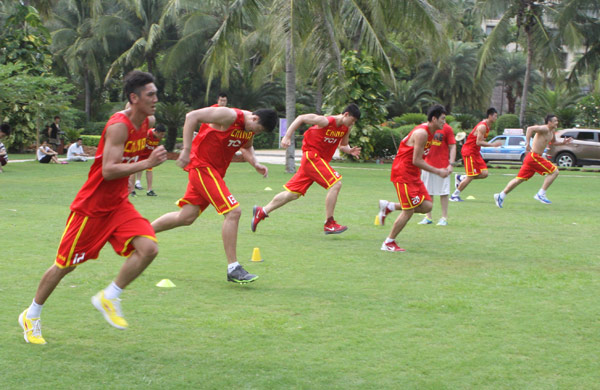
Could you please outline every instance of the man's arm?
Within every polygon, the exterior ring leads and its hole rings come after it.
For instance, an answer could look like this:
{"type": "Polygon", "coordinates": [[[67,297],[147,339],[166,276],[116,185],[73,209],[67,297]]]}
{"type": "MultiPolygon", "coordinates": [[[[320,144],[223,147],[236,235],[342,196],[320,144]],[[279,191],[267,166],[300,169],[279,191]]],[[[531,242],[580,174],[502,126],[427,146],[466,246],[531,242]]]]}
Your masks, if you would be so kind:
{"type": "Polygon", "coordinates": [[[439,169],[427,164],[423,158],[424,148],[427,141],[427,137],[426,130],[422,129],[413,132],[411,137],[413,137],[413,165],[419,168],[436,174],[442,177],[445,177],[449,175],[449,172],[447,168],[439,169]]]}
{"type": "Polygon", "coordinates": [[[176,162],[177,166],[184,168],[188,165],[192,142],[194,137],[193,133],[198,129],[200,123],[207,123],[216,124],[225,128],[223,129],[216,129],[223,131],[233,124],[237,116],[235,110],[224,107],[208,107],[189,112],[187,113],[183,128],[183,148],[176,162]]]}
{"type": "Polygon", "coordinates": [[[486,126],[484,125],[480,125],[479,127],[478,125],[476,132],[477,132],[477,136],[476,143],[478,146],[491,147],[498,147],[502,146],[502,142],[501,141],[497,141],[493,143],[492,143],[485,141],[486,126]]]}
{"type": "Polygon", "coordinates": [[[291,139],[297,129],[304,123],[310,125],[317,125],[320,127],[326,127],[329,123],[327,117],[321,115],[313,114],[304,114],[297,117],[288,128],[285,135],[281,141],[281,145],[284,149],[291,145],[291,139]]]}
{"type": "Polygon", "coordinates": [[[456,144],[450,144],[448,145],[449,151],[449,164],[448,169],[450,174],[453,170],[453,166],[455,162],[456,156],[456,144]]]}
{"type": "Polygon", "coordinates": [[[126,125],[122,123],[115,123],[107,128],[105,134],[105,143],[102,160],[102,173],[105,180],[112,180],[128,176],[136,172],[151,168],[160,164],[167,159],[166,151],[162,145],[155,148],[147,159],[131,163],[123,163],[124,146],[128,137],[128,130],[126,125]]]}
{"type": "Polygon", "coordinates": [[[265,177],[268,177],[268,168],[257,161],[255,153],[253,146],[253,137],[242,147],[239,149],[242,154],[242,158],[255,168],[257,172],[265,177]]]}
{"type": "Polygon", "coordinates": [[[361,149],[360,147],[350,147],[349,144],[350,128],[349,131],[345,134],[340,143],[339,150],[347,154],[357,157],[360,155],[361,149]]]}

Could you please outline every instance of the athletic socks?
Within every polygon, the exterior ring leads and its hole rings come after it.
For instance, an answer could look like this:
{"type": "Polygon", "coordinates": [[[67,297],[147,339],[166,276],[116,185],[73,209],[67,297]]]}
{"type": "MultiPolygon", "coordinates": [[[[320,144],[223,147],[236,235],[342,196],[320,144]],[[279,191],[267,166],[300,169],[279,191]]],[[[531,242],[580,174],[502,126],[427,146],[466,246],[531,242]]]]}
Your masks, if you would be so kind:
{"type": "Polygon", "coordinates": [[[541,188],[538,192],[538,195],[543,196],[547,195],[546,194],[546,190],[542,189],[541,188]]]}
{"type": "Polygon", "coordinates": [[[396,207],[395,209],[395,203],[393,202],[388,202],[387,207],[388,210],[391,211],[395,211],[396,207]]]}
{"type": "Polygon", "coordinates": [[[111,300],[119,297],[121,294],[123,290],[117,286],[113,281],[104,291],[104,298],[107,299],[111,300]]]}
{"type": "Polygon", "coordinates": [[[503,190],[499,195],[501,199],[504,199],[506,195],[503,190]]]}
{"type": "Polygon", "coordinates": [[[395,242],[395,239],[390,239],[392,238],[387,237],[384,242],[386,244],[393,242],[395,242]]]}
{"type": "Polygon", "coordinates": [[[37,304],[34,299],[31,304],[27,311],[27,315],[26,318],[31,319],[36,318],[40,318],[43,305],[37,304]]]}
{"type": "Polygon", "coordinates": [[[235,269],[239,264],[240,266],[239,262],[236,261],[236,262],[229,264],[228,265],[228,273],[229,273],[235,269]]]}
{"type": "Polygon", "coordinates": [[[461,191],[457,189],[456,189],[452,195],[454,197],[460,196],[461,191]]]}

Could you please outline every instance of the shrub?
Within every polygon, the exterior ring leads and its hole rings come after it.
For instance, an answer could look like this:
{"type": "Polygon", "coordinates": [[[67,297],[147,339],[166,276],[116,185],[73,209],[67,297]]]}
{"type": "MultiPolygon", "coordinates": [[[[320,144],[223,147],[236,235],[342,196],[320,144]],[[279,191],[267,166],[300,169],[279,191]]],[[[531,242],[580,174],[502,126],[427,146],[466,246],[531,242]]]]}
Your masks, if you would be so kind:
{"type": "Polygon", "coordinates": [[[469,114],[456,114],[455,117],[455,121],[459,122],[460,124],[460,128],[465,129],[473,129],[475,126],[479,121],[479,119],[473,115],[469,114]]]}
{"type": "Polygon", "coordinates": [[[102,122],[89,122],[84,126],[86,127],[82,129],[81,134],[90,135],[101,135],[103,131],[106,124],[106,120],[102,122]]]}
{"type": "Polygon", "coordinates": [[[504,114],[500,116],[496,122],[496,130],[497,134],[503,134],[505,128],[520,128],[520,124],[519,117],[514,114],[504,114]]]}
{"type": "Polygon", "coordinates": [[[255,149],[272,149],[277,147],[276,143],[278,139],[278,134],[275,132],[264,132],[254,136],[253,145],[255,149]]]}
{"type": "Polygon", "coordinates": [[[399,117],[394,117],[394,121],[400,125],[407,125],[412,124],[417,125],[423,123],[427,121],[427,115],[420,113],[407,113],[405,114],[404,114],[399,117]]]}
{"type": "Polygon", "coordinates": [[[588,127],[600,128],[600,117],[598,113],[600,109],[600,94],[591,94],[581,99],[576,108],[579,114],[578,117],[578,122],[582,125],[588,127]]]}
{"type": "Polygon", "coordinates": [[[81,135],[82,140],[84,145],[89,146],[98,146],[101,136],[99,135],[81,135]]]}
{"type": "Polygon", "coordinates": [[[408,124],[410,125],[405,125],[394,128],[384,126],[380,130],[373,132],[371,139],[371,145],[373,148],[373,156],[379,158],[386,158],[393,157],[396,153],[399,145],[402,140],[415,126],[415,124],[408,124]]]}

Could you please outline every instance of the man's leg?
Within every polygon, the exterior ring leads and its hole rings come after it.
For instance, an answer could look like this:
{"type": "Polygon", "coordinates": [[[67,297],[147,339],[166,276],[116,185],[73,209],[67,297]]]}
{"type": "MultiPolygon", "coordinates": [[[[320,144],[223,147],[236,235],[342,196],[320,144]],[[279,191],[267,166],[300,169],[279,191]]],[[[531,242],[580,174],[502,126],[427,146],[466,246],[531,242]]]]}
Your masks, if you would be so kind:
{"type": "Polygon", "coordinates": [[[248,273],[237,260],[237,238],[239,225],[239,221],[241,214],[240,206],[231,210],[224,215],[224,220],[222,228],[222,238],[228,264],[227,280],[236,283],[247,283],[255,281],[259,276],[248,273]]]}
{"type": "Polygon", "coordinates": [[[108,323],[119,329],[125,329],[129,326],[122,313],[119,296],[126,287],[142,273],[158,254],[158,246],[156,242],[147,237],[141,236],[135,236],[131,242],[135,250],[126,260],[122,266],[115,280],[109,286],[92,297],[92,303],[100,312],[108,323]]]}
{"type": "Polygon", "coordinates": [[[152,191],[153,171],[149,170],[146,170],[147,189],[148,192],[152,191]]]}
{"type": "Polygon", "coordinates": [[[18,321],[24,332],[24,338],[26,342],[34,344],[46,344],[46,340],[42,337],[41,328],[41,313],[43,305],[65,275],[73,271],[76,267],[59,268],[55,263],[45,272],[40,281],[32,304],[24,311],[19,316],[18,321]]]}
{"type": "MultiPolygon", "coordinates": [[[[427,219],[432,220],[432,214],[431,209],[430,211],[426,213],[426,215],[427,219]]],[[[432,200],[431,202],[433,206],[434,198],[434,197],[435,196],[431,195],[430,196],[432,200]]]]}
{"type": "Polygon", "coordinates": [[[426,213],[432,210],[432,202],[425,200],[421,205],[416,208],[412,209],[403,209],[400,214],[395,221],[391,231],[389,235],[385,240],[382,245],[381,249],[385,251],[398,252],[404,252],[405,250],[401,248],[396,244],[395,240],[397,236],[404,228],[415,212],[422,213],[426,213]]]}
{"type": "Polygon", "coordinates": [[[554,172],[546,176],[542,185],[541,189],[545,192],[553,182],[558,176],[559,175],[559,171],[557,168],[554,172]]]}
{"type": "Polygon", "coordinates": [[[200,211],[200,206],[190,204],[186,204],[178,211],[172,212],[165,214],[153,221],[151,225],[156,233],[163,231],[172,229],[176,227],[190,225],[198,218],[200,211]]]}
{"type": "Polygon", "coordinates": [[[506,196],[509,193],[515,188],[523,182],[526,180],[523,178],[516,177],[510,181],[509,182],[501,193],[495,194],[494,195],[494,199],[496,204],[499,208],[503,208],[503,203],[506,196]]]}
{"type": "Polygon", "coordinates": [[[253,208],[253,214],[251,222],[251,231],[255,232],[259,222],[268,217],[269,213],[290,202],[296,200],[300,197],[300,194],[288,191],[284,191],[277,194],[265,207],[255,206],[253,208]]]}
{"type": "MultiPolygon", "coordinates": [[[[449,199],[449,195],[440,195],[440,201],[442,213],[442,218],[446,219],[447,221],[448,217],[448,209],[449,199]]],[[[432,198],[433,200],[433,196],[431,196],[432,198]]]]}
{"type": "Polygon", "coordinates": [[[330,187],[327,193],[325,202],[326,214],[326,219],[333,218],[338,196],[342,186],[342,182],[341,180],[337,182],[331,187],[330,187]]]}

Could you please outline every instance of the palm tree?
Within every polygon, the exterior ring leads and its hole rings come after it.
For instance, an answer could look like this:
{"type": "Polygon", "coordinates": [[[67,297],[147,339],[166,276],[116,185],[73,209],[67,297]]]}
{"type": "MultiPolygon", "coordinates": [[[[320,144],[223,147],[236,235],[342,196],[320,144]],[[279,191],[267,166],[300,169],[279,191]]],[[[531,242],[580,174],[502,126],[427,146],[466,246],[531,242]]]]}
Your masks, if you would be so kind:
{"type": "MultiPolygon", "coordinates": [[[[502,47],[514,20],[518,32],[525,32],[526,69],[523,81],[519,118],[522,126],[525,120],[525,112],[527,105],[527,98],[534,58],[534,53],[543,47],[551,45],[551,40],[545,24],[545,18],[552,14],[554,4],[532,0],[479,0],[477,4],[485,14],[491,17],[501,16],[497,24],[489,35],[481,48],[478,67],[477,76],[480,77],[487,65],[491,64],[502,47]]],[[[559,53],[553,52],[548,54],[557,58],[549,61],[549,63],[560,64],[559,53]]]]}
{"type": "Polygon", "coordinates": [[[514,114],[515,112],[517,97],[522,94],[523,82],[526,71],[526,60],[525,55],[521,52],[504,52],[504,54],[496,60],[494,66],[497,76],[497,81],[502,83],[502,88],[508,103],[508,113],[514,114]]]}

